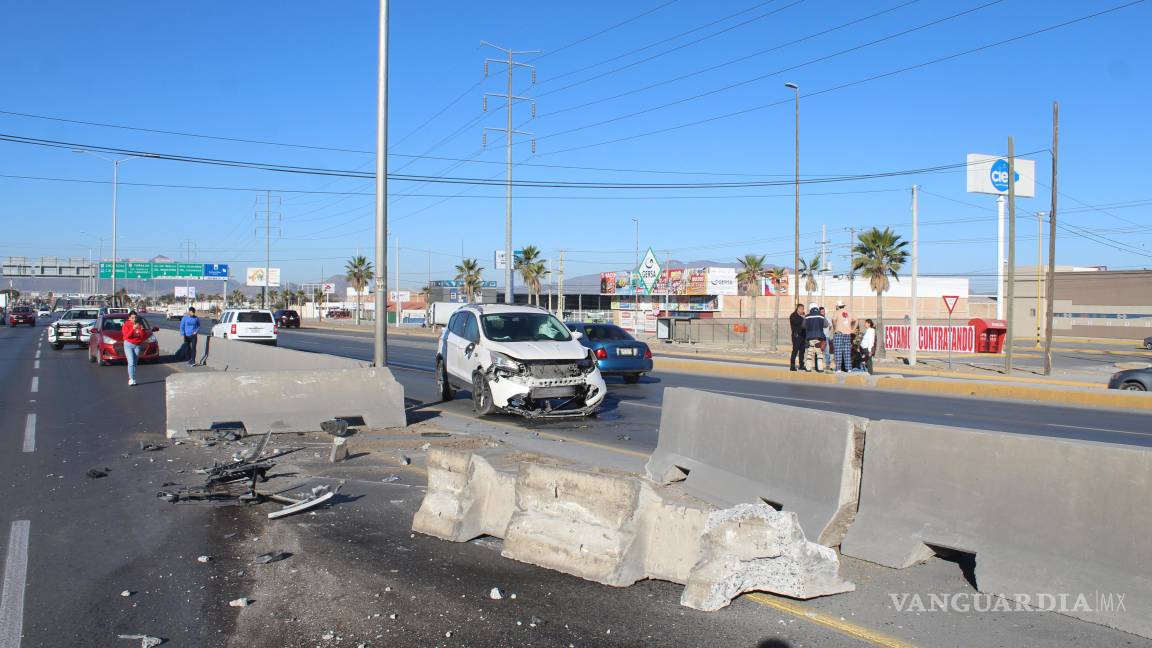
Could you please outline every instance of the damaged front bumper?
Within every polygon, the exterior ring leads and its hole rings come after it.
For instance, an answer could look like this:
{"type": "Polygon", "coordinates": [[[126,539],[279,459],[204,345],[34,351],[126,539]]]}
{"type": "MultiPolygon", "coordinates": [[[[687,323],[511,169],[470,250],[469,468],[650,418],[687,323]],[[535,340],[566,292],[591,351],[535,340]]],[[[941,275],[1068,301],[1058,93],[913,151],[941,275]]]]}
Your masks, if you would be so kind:
{"type": "Polygon", "coordinates": [[[513,373],[492,367],[487,371],[488,384],[494,406],[503,411],[532,419],[543,418],[566,418],[585,417],[596,413],[602,404],[606,395],[606,386],[598,369],[593,365],[591,369],[575,370],[576,375],[543,378],[525,373],[513,373]]]}

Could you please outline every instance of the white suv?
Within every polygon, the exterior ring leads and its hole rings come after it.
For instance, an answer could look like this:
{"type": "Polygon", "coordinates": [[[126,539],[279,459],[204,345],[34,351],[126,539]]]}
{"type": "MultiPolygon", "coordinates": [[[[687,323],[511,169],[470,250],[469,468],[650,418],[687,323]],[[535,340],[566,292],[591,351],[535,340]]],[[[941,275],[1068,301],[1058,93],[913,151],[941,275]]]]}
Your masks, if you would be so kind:
{"type": "Polygon", "coordinates": [[[211,331],[213,337],[263,343],[275,346],[277,342],[278,331],[271,310],[237,309],[227,309],[213,325],[211,331]]]}
{"type": "Polygon", "coordinates": [[[444,400],[452,399],[456,388],[471,390],[475,411],[481,416],[500,411],[517,414],[530,418],[587,416],[597,412],[606,395],[606,387],[591,350],[579,344],[579,333],[573,333],[556,317],[538,308],[516,306],[472,304],[464,307],[453,314],[439,339],[435,364],[438,392],[444,400]]]}
{"type": "Polygon", "coordinates": [[[102,309],[95,307],[79,307],[67,310],[58,320],[48,326],[47,339],[54,349],[59,350],[66,344],[74,344],[84,347],[88,346],[92,328],[96,320],[102,313],[102,309]]]}

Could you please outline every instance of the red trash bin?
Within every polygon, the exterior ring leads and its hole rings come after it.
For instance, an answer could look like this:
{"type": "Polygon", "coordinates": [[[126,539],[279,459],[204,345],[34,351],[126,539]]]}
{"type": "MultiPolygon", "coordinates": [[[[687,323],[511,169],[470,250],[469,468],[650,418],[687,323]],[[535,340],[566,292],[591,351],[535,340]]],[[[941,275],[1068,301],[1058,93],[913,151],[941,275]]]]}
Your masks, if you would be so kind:
{"type": "Polygon", "coordinates": [[[975,352],[980,353],[1002,353],[1006,335],[1007,328],[1005,320],[979,318],[970,319],[967,325],[975,327],[975,352]]]}

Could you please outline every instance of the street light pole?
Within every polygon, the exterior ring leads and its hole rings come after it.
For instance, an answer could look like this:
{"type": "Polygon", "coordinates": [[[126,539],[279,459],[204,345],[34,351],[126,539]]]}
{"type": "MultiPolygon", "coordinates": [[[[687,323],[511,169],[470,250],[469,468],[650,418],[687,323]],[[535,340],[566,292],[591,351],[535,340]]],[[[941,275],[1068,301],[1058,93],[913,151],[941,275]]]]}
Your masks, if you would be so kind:
{"type": "Polygon", "coordinates": [[[799,247],[800,231],[799,157],[800,153],[800,139],[799,120],[800,116],[799,87],[796,83],[785,83],[785,87],[793,90],[795,99],[795,150],[794,191],[795,195],[794,204],[795,235],[794,240],[794,278],[793,289],[798,295],[800,280],[799,274],[800,256],[799,247]]]}
{"type": "Polygon", "coordinates": [[[111,285],[112,305],[116,306],[116,277],[118,257],[117,237],[118,181],[118,168],[120,164],[140,157],[148,157],[148,155],[140,155],[117,159],[109,158],[85,149],[72,149],[76,153],[88,154],[109,162],[113,163],[112,204],[112,252],[111,285]]]}
{"type": "Polygon", "coordinates": [[[635,226],[635,244],[634,259],[635,257],[634,269],[630,274],[629,278],[634,295],[633,324],[634,329],[638,334],[637,319],[639,311],[639,295],[635,280],[635,273],[638,273],[639,267],[638,239],[639,237],[639,220],[636,218],[631,218],[635,226]]]}
{"type": "Polygon", "coordinates": [[[387,366],[387,241],[388,231],[387,208],[387,115],[388,83],[388,0],[379,0],[377,135],[376,147],[375,212],[375,308],[373,358],[373,365],[377,368],[387,366]]]}

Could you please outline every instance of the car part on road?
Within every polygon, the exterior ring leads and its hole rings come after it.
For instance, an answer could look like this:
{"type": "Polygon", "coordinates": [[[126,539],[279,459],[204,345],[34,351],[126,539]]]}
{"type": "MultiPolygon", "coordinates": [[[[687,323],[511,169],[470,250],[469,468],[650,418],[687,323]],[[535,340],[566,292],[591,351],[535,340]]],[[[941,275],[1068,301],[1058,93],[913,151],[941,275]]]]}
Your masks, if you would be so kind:
{"type": "Polygon", "coordinates": [[[268,564],[281,561],[291,557],[293,554],[289,552],[269,552],[256,557],[252,562],[252,564],[259,565],[268,564]]]}
{"type": "Polygon", "coordinates": [[[134,640],[139,640],[141,648],[154,648],[163,644],[165,640],[162,638],[140,634],[126,635],[122,634],[117,636],[119,639],[134,640]]]}
{"type": "Polygon", "coordinates": [[[268,514],[268,519],[275,519],[313,508],[333,498],[339,491],[344,483],[340,481],[333,489],[326,485],[317,486],[312,488],[309,494],[297,499],[277,494],[268,494],[264,497],[286,505],[283,509],[268,514]]]}
{"type": "Polygon", "coordinates": [[[91,467],[86,473],[87,478],[96,479],[102,478],[107,476],[109,471],[108,467],[103,470],[96,469],[91,467]]]}

